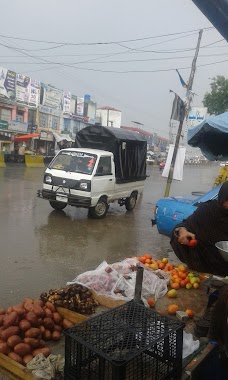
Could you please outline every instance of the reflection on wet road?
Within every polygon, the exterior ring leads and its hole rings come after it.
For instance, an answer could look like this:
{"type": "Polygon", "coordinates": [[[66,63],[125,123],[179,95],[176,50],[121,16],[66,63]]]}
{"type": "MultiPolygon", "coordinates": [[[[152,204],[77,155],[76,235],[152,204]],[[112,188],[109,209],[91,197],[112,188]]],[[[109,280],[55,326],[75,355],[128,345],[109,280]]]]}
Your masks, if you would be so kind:
{"type": "MultiPolygon", "coordinates": [[[[149,167],[148,172],[150,176],[146,182],[144,194],[138,200],[136,209],[132,213],[126,212],[125,208],[115,204],[111,205],[105,220],[95,220],[87,218],[87,210],[68,207],[63,211],[59,212],[53,210],[47,201],[36,198],[36,191],[42,186],[43,169],[34,168],[30,169],[18,166],[0,168],[0,217],[1,249],[1,281],[0,292],[1,308],[19,302],[26,296],[37,296],[43,291],[62,285],[71,280],[78,274],[95,267],[102,261],[114,262],[129,256],[138,255],[148,252],[157,258],[172,255],[169,243],[169,239],[158,234],[156,227],[152,229],[150,220],[156,200],[164,195],[166,179],[161,177],[158,168],[149,167]]],[[[186,167],[184,171],[184,182],[174,181],[171,190],[171,195],[190,195],[192,191],[206,191],[212,186],[214,179],[218,172],[218,166],[213,165],[206,167],[186,167]]]]}

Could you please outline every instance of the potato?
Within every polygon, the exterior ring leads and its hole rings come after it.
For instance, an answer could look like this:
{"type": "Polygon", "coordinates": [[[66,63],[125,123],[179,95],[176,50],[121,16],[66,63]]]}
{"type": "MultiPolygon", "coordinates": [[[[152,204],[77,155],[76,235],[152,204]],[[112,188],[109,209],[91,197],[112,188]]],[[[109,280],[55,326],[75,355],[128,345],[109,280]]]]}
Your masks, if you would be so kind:
{"type": "Polygon", "coordinates": [[[24,337],[24,343],[28,344],[29,345],[33,348],[38,348],[40,344],[39,339],[31,338],[26,337],[25,339],[24,337]]]}
{"type": "Polygon", "coordinates": [[[19,326],[22,332],[25,332],[31,328],[31,323],[28,321],[24,319],[19,322],[19,326]]]}
{"type": "Polygon", "coordinates": [[[23,357],[23,363],[25,366],[33,359],[33,355],[29,354],[23,357]]]}
{"type": "Polygon", "coordinates": [[[50,318],[44,318],[43,323],[43,325],[45,328],[50,330],[53,331],[54,327],[54,323],[52,319],[50,318]]]}
{"type": "Polygon", "coordinates": [[[8,355],[8,357],[12,359],[21,364],[23,364],[23,361],[20,355],[19,355],[14,352],[10,352],[8,355]]]}
{"type": "Polygon", "coordinates": [[[34,305],[39,305],[42,309],[44,307],[44,303],[41,299],[38,299],[34,300],[34,305]]]}
{"type": "Polygon", "coordinates": [[[56,331],[52,332],[51,340],[52,339],[54,341],[59,341],[60,337],[61,337],[61,333],[57,331],[56,331]]]}
{"type": "Polygon", "coordinates": [[[0,343],[0,353],[5,354],[7,354],[8,348],[8,347],[7,343],[3,342],[5,343],[0,343]]]}
{"type": "Polygon", "coordinates": [[[42,325],[40,325],[39,328],[40,331],[42,335],[43,335],[45,331],[45,327],[42,325]]]}
{"type": "Polygon", "coordinates": [[[54,323],[58,325],[62,323],[62,319],[63,319],[61,315],[57,312],[53,313],[53,319],[54,323]]]}
{"type": "Polygon", "coordinates": [[[1,335],[1,331],[5,330],[7,328],[5,326],[1,326],[0,329],[0,333],[1,335]]]}
{"type": "Polygon", "coordinates": [[[24,309],[27,311],[25,312],[33,311],[34,307],[33,303],[24,303],[24,309]]]}
{"type": "Polygon", "coordinates": [[[38,319],[36,315],[33,311],[31,311],[27,313],[25,319],[26,317],[26,320],[30,322],[31,325],[35,327],[38,326],[38,319]]]}
{"type": "Polygon", "coordinates": [[[40,338],[41,334],[40,330],[38,329],[40,328],[31,328],[25,332],[25,337],[34,338],[40,338]]]}
{"type": "Polygon", "coordinates": [[[45,341],[50,341],[52,337],[52,334],[50,330],[46,329],[43,335],[44,342],[45,341]]]}
{"type": "Polygon", "coordinates": [[[0,309],[0,315],[5,315],[6,313],[4,309],[0,309]]]}
{"type": "Polygon", "coordinates": [[[55,307],[52,303],[48,301],[48,303],[47,301],[45,306],[50,309],[52,313],[56,312],[56,308],[55,307]]]}
{"type": "Polygon", "coordinates": [[[18,324],[19,320],[19,318],[17,312],[13,311],[10,314],[6,315],[3,322],[3,326],[7,327],[5,328],[12,326],[16,326],[18,324]]]}
{"type": "Polygon", "coordinates": [[[60,325],[56,325],[55,323],[54,327],[54,331],[58,331],[58,332],[62,333],[62,327],[60,325]]]}
{"type": "Polygon", "coordinates": [[[17,344],[21,343],[22,341],[21,337],[17,335],[14,335],[12,336],[7,339],[7,343],[10,348],[14,348],[17,344]]]}
{"type": "Polygon", "coordinates": [[[70,328],[71,327],[75,325],[68,320],[64,318],[63,321],[63,328],[66,329],[70,328]]]}
{"type": "Polygon", "coordinates": [[[28,303],[33,304],[34,300],[30,297],[28,297],[24,299],[23,304],[28,303]]]}
{"type": "Polygon", "coordinates": [[[46,345],[45,341],[41,339],[40,338],[39,344],[40,348],[44,348],[46,345]]]}
{"type": "Polygon", "coordinates": [[[33,351],[32,353],[34,357],[39,354],[41,353],[46,357],[48,357],[50,354],[50,349],[46,347],[44,348],[40,348],[33,351]]]}
{"type": "Polygon", "coordinates": [[[3,326],[4,318],[5,320],[5,315],[0,315],[0,326],[3,326]]]}
{"type": "Polygon", "coordinates": [[[20,317],[24,317],[26,313],[25,308],[24,310],[23,305],[16,305],[14,306],[13,307],[13,311],[17,312],[17,313],[20,317]]]}
{"type": "Polygon", "coordinates": [[[11,306],[6,309],[6,314],[10,314],[13,310],[13,307],[11,306]]]}
{"type": "Polygon", "coordinates": [[[21,343],[17,344],[14,348],[14,352],[22,357],[31,353],[31,346],[28,344],[24,343],[21,343]]]}
{"type": "Polygon", "coordinates": [[[45,311],[45,316],[48,318],[53,318],[53,314],[51,310],[49,308],[45,308],[44,313],[45,311]]]}
{"type": "Polygon", "coordinates": [[[34,305],[33,311],[38,318],[44,318],[46,316],[45,312],[42,307],[38,305],[34,305]]]}
{"type": "Polygon", "coordinates": [[[5,341],[7,341],[8,338],[14,335],[19,335],[20,331],[19,327],[17,326],[12,326],[5,329],[6,330],[1,331],[0,336],[0,338],[4,340],[5,341]]]}

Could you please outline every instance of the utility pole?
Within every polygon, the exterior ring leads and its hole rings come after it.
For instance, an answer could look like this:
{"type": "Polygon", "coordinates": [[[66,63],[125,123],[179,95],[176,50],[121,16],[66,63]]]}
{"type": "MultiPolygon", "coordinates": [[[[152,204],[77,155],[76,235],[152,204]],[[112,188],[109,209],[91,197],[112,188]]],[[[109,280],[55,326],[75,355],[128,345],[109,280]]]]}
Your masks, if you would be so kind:
{"type": "MultiPolygon", "coordinates": [[[[200,30],[197,44],[194,57],[192,63],[191,71],[187,87],[187,103],[185,109],[185,116],[188,115],[189,110],[191,101],[191,92],[193,84],[195,72],[196,70],[196,64],[200,47],[201,40],[202,38],[203,30],[200,30]]],[[[168,175],[166,187],[164,196],[167,197],[169,196],[171,184],[173,179],[173,174],[177,155],[180,139],[180,138],[182,134],[183,121],[180,121],[176,138],[173,154],[170,166],[169,175],[168,175]]]]}

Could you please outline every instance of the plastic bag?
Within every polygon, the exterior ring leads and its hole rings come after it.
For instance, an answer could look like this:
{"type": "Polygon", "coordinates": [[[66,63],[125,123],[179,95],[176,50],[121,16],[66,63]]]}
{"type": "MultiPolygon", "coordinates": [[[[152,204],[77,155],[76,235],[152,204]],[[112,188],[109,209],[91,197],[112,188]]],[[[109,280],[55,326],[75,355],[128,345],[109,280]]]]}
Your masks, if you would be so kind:
{"type": "Polygon", "coordinates": [[[65,361],[63,357],[60,355],[53,355],[51,354],[47,359],[43,354],[39,354],[33,358],[27,365],[27,369],[36,377],[39,379],[46,380],[52,380],[63,379],[64,371],[64,365],[65,361]]]}
{"type": "MultiPolygon", "coordinates": [[[[106,261],[102,262],[95,270],[86,272],[76,277],[72,282],[68,282],[67,285],[78,283],[96,291],[97,293],[111,297],[115,299],[119,299],[129,301],[134,298],[136,277],[136,266],[139,262],[135,259],[126,259],[121,262],[117,262],[109,266],[106,261]]],[[[171,275],[160,270],[155,271],[145,268],[144,270],[142,290],[142,299],[145,305],[148,306],[147,299],[153,295],[156,300],[167,293],[167,285],[171,275]]]]}
{"type": "Polygon", "coordinates": [[[183,333],[183,353],[182,355],[183,359],[190,355],[199,348],[199,340],[194,340],[192,334],[187,334],[184,330],[183,333]]]}

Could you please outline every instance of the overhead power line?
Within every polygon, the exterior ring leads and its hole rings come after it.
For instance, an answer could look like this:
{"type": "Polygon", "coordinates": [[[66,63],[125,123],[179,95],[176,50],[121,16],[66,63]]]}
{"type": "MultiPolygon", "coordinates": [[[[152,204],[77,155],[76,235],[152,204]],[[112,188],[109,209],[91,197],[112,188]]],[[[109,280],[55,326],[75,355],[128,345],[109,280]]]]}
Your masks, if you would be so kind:
{"type": "MultiPolygon", "coordinates": [[[[138,38],[130,39],[126,40],[101,42],[88,42],[74,43],[62,41],[60,42],[55,41],[39,40],[27,38],[18,37],[5,35],[0,33],[0,37],[12,39],[17,40],[34,42],[38,43],[42,43],[60,45],[82,46],[87,45],[105,45],[122,43],[133,42],[158,38],[177,35],[184,34],[184,33],[197,32],[200,30],[198,29],[193,29],[195,30],[177,32],[175,33],[171,33],[153,36],[138,38]]],[[[214,29],[214,27],[203,28],[204,32],[209,30],[214,29]]]]}

